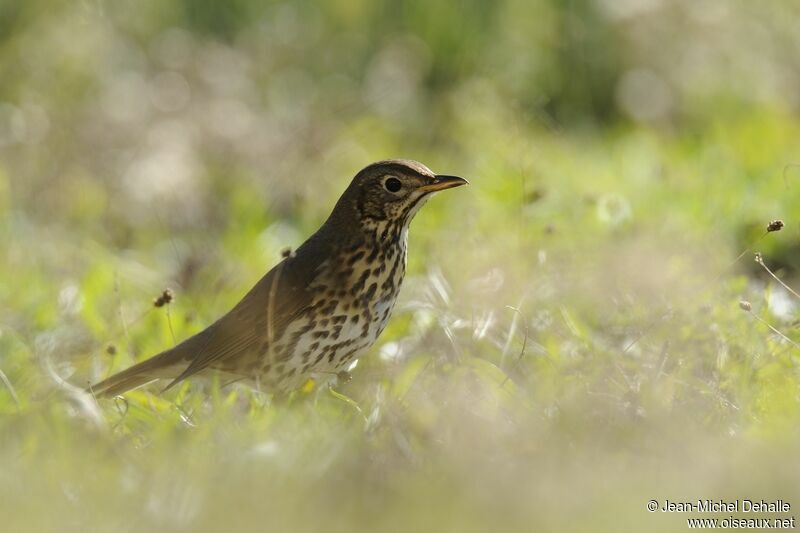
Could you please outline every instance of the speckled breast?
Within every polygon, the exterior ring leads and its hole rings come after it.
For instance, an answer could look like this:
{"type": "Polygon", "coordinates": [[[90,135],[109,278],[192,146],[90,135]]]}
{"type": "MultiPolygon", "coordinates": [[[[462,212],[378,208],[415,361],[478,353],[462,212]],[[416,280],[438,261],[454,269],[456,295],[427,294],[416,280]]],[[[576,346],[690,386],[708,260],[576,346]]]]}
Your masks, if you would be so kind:
{"type": "Polygon", "coordinates": [[[268,356],[262,359],[261,383],[280,390],[289,390],[301,386],[309,377],[324,381],[340,371],[347,369],[351,362],[374,343],[387,324],[394,306],[406,269],[406,238],[395,238],[386,243],[376,242],[371,246],[355,246],[343,251],[337,261],[329,261],[321,267],[321,273],[309,290],[318,295],[304,313],[287,327],[268,356]]]}

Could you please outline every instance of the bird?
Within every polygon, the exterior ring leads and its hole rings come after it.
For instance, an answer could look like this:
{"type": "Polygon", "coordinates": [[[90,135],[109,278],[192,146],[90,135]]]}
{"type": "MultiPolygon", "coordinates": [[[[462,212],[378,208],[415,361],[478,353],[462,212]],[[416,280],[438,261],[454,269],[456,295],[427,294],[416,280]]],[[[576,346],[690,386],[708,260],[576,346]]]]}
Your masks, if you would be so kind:
{"type": "Polygon", "coordinates": [[[321,227],[293,252],[284,254],[283,259],[263,276],[230,311],[206,328],[163,352],[88,387],[87,391],[97,397],[114,397],[157,380],[169,380],[162,393],[191,377],[207,377],[216,374],[228,381],[242,382],[259,390],[282,396],[301,387],[311,379],[324,382],[348,369],[352,362],[375,343],[389,321],[406,272],[408,231],[412,219],[431,196],[442,191],[468,184],[463,177],[435,174],[423,164],[412,160],[393,159],[371,163],[356,174],[321,227]]]}

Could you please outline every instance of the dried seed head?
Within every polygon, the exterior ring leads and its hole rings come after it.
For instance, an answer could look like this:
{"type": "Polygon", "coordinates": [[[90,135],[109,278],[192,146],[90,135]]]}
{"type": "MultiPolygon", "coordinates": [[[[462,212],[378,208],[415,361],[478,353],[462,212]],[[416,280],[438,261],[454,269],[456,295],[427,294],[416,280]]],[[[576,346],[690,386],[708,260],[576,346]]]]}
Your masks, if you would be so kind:
{"type": "Polygon", "coordinates": [[[740,300],[739,303],[739,307],[743,310],[749,312],[752,310],[752,306],[750,302],[745,300],[740,300]]]}
{"type": "Polygon", "coordinates": [[[162,294],[153,300],[154,307],[159,308],[170,303],[174,300],[174,294],[172,290],[168,288],[163,290],[162,294]]]}
{"type": "Polygon", "coordinates": [[[106,347],[106,353],[110,355],[114,355],[117,353],[117,349],[115,345],[109,343],[106,347]]]}
{"type": "Polygon", "coordinates": [[[768,224],[767,228],[767,232],[771,232],[780,231],[784,226],[784,222],[781,220],[773,220],[768,224]]]}
{"type": "Polygon", "coordinates": [[[763,258],[761,253],[760,252],[756,252],[754,255],[754,261],[759,264],[763,264],[763,258]]]}

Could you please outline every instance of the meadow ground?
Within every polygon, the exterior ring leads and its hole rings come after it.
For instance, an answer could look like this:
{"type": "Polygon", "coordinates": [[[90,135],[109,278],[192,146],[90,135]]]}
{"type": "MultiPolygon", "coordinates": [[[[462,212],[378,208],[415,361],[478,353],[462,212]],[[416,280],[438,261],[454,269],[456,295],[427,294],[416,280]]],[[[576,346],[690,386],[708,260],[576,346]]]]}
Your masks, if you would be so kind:
{"type": "MultiPolygon", "coordinates": [[[[413,71],[409,50],[428,44],[428,85],[395,101],[368,102],[347,107],[351,87],[336,77],[315,88],[315,75],[289,68],[270,80],[236,62],[268,55],[266,73],[306,56],[283,34],[283,55],[269,55],[248,32],[228,49],[193,35],[202,60],[179,65],[186,33],[173,33],[133,48],[85,10],[58,20],[76,41],[61,53],[59,29],[20,31],[0,53],[7,73],[14,45],[36,53],[39,36],[63,77],[50,88],[33,71],[0,85],[4,100],[39,90],[40,103],[0,107],[0,510],[4,531],[683,531],[688,517],[717,515],[647,512],[648,501],[785,500],[791,512],[735,516],[791,518],[800,510],[800,339],[797,291],[800,287],[800,122],[782,100],[686,97],[683,112],[650,120],[618,119],[565,126],[506,93],[510,81],[458,72],[459,61],[436,63],[446,41],[390,42],[387,55],[413,71]],[[394,318],[374,348],[335,387],[302,391],[283,405],[245,388],[193,381],[160,396],[152,386],[126,394],[124,399],[97,401],[82,388],[199,330],[229,309],[261,275],[320,225],[354,172],[375,159],[410,156],[443,173],[467,176],[472,185],[432,199],[411,225],[408,276],[394,318]],[[266,87],[260,106],[248,100],[247,79],[266,87]],[[157,308],[152,300],[169,286],[175,301],[157,308]],[[81,50],[112,54],[114,68],[81,50]],[[786,223],[779,231],[766,231],[776,218],[786,223]],[[162,74],[149,61],[170,63],[162,74]]],[[[38,25],[55,24],[55,15],[35,16],[38,25]]]]}

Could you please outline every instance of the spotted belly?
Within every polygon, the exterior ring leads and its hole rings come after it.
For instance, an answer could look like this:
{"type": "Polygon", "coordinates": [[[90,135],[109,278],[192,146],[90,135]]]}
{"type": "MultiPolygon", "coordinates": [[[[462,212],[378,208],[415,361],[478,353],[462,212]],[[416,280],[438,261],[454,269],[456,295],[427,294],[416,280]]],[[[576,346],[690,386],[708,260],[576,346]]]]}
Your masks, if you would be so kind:
{"type": "Polygon", "coordinates": [[[377,248],[378,252],[366,253],[363,249],[353,252],[353,261],[345,257],[338,265],[330,265],[330,269],[319,281],[319,285],[309,289],[320,295],[303,314],[285,328],[279,339],[260,358],[261,364],[258,381],[271,390],[288,391],[301,386],[310,378],[324,382],[334,377],[338,373],[349,368],[353,361],[373,345],[388,323],[405,273],[406,261],[404,239],[401,247],[390,250],[377,248]]]}
{"type": "Polygon", "coordinates": [[[272,390],[288,391],[300,387],[310,378],[323,383],[330,380],[338,373],[349,368],[350,364],[374,343],[387,324],[394,302],[382,302],[356,313],[342,305],[324,316],[311,317],[296,321],[290,325],[276,344],[276,352],[264,357],[259,377],[260,383],[272,390]]]}

